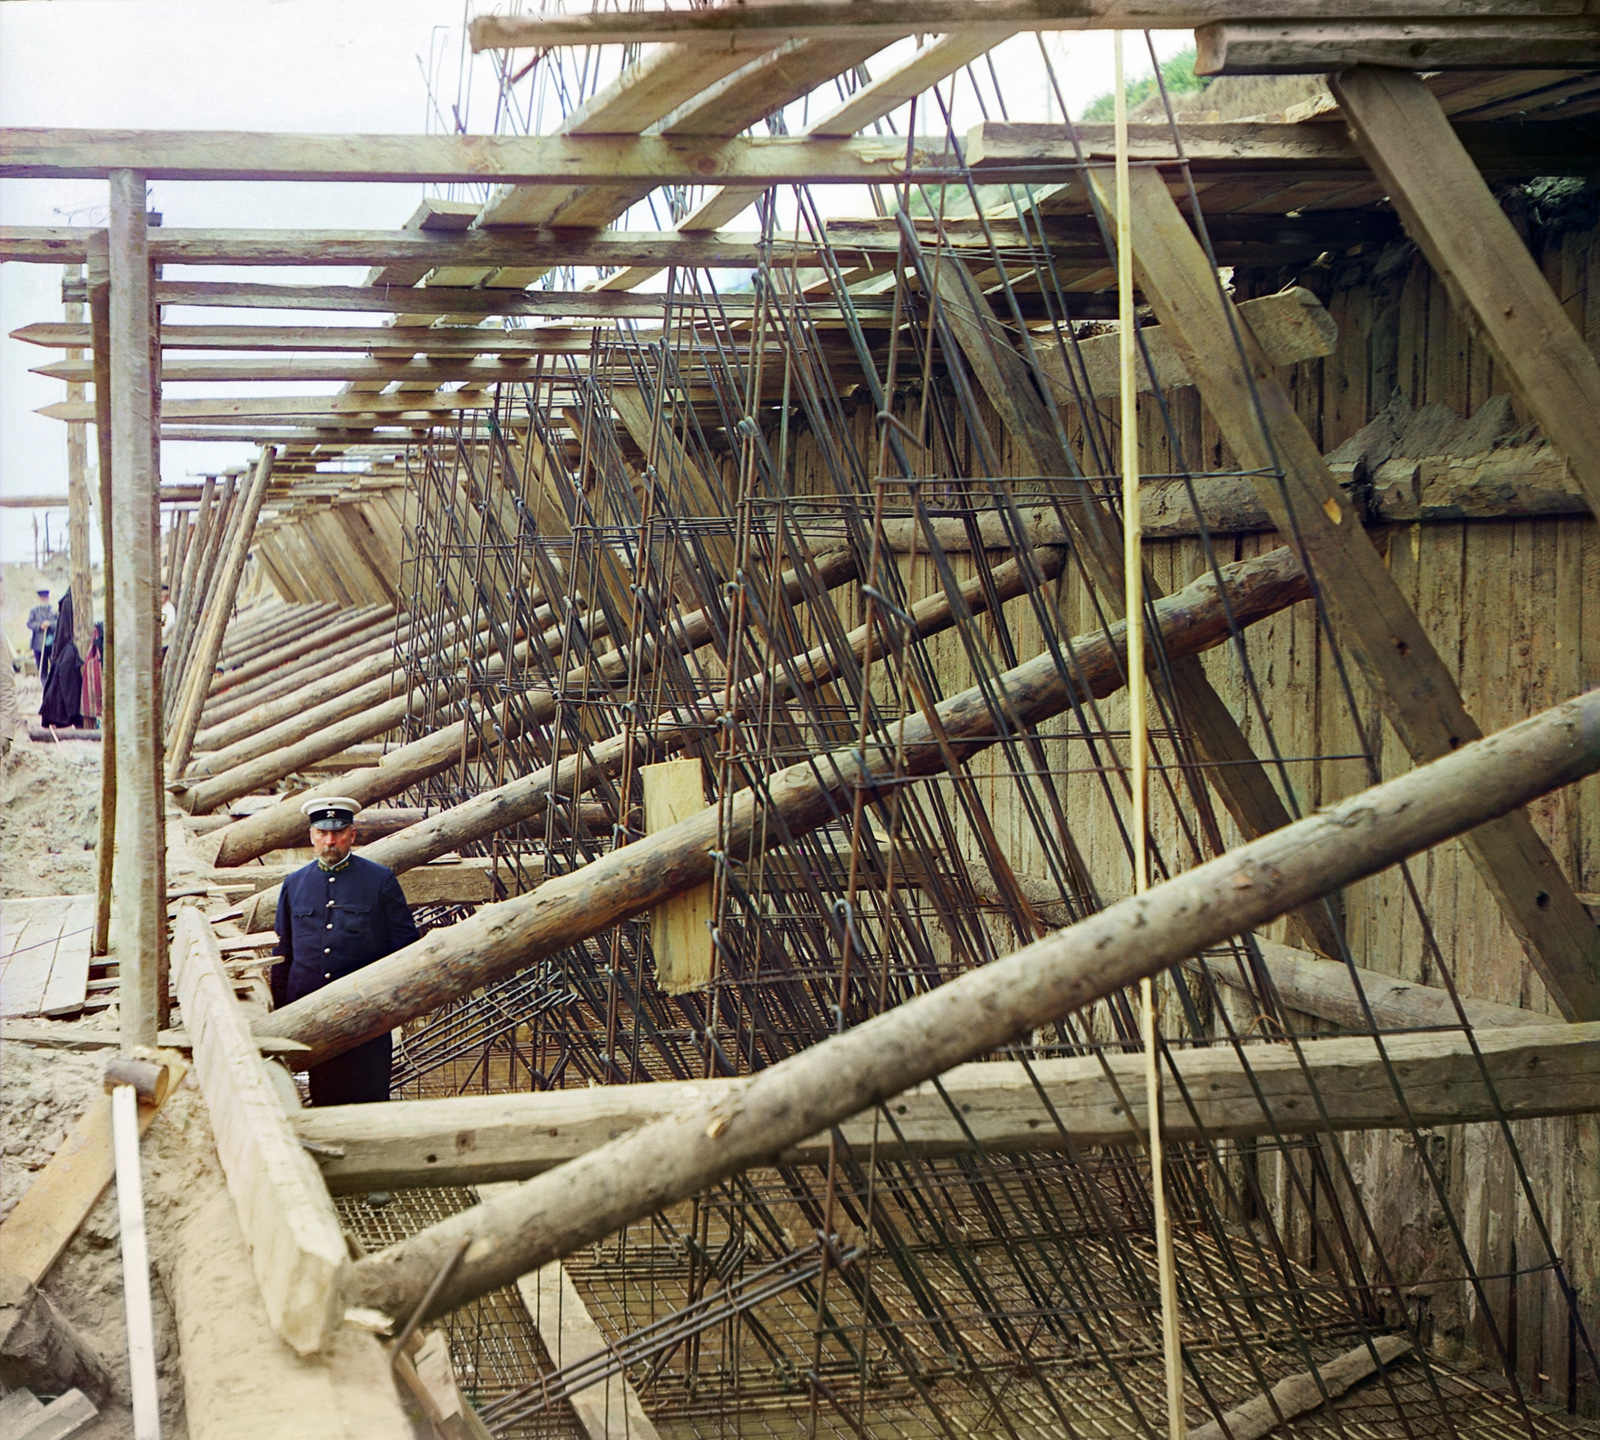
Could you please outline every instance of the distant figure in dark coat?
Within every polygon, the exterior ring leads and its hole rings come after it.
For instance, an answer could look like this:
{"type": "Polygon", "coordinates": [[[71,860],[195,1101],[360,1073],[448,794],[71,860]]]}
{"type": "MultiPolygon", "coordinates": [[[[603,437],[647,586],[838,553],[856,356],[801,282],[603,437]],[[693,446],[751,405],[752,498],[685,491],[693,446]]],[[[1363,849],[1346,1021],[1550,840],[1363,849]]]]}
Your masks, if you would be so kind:
{"type": "MultiPolygon", "coordinates": [[[[309,799],[303,806],[318,859],[291,874],[281,887],[276,916],[278,952],[286,961],[271,968],[274,1005],[291,1003],[419,939],[419,932],[395,874],[382,865],[351,854],[359,802],[341,797],[309,799]]],[[[390,1098],[391,1037],[388,1031],[308,1071],[313,1105],[337,1105],[385,1101],[390,1098]]]]}
{"type": "Polygon", "coordinates": [[[54,641],[39,714],[42,725],[52,728],[82,728],[81,696],[82,692],[81,660],[74,642],[73,602],[70,589],[62,597],[54,627],[54,641]]]}

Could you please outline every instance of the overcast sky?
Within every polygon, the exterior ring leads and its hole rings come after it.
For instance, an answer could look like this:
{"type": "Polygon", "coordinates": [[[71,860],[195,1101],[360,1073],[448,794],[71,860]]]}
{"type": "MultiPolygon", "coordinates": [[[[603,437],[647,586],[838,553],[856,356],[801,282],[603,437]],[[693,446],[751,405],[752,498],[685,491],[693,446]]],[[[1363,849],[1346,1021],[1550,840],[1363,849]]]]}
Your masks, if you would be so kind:
{"type": "MultiPolygon", "coordinates": [[[[431,0],[8,0],[0,5],[0,124],[10,127],[201,129],[368,133],[435,133],[455,127],[457,110],[469,132],[494,130],[495,83],[489,58],[465,55],[461,34],[469,15],[503,6],[431,0]]],[[[63,383],[28,373],[61,355],[8,338],[19,325],[62,318],[59,267],[6,263],[0,274],[0,493],[57,495],[65,492],[65,425],[33,413],[64,398],[63,383]]],[[[170,227],[391,228],[404,223],[426,191],[421,186],[158,181],[151,184],[151,205],[170,227]]],[[[105,222],[106,185],[87,181],[0,181],[0,225],[101,225],[105,222]]],[[[1111,36],[1094,34],[1048,36],[1049,51],[1072,110],[1111,87],[1111,36]]],[[[1009,119],[1058,120],[1034,36],[1013,39],[997,57],[1009,119]]],[[[167,482],[249,458],[249,448],[227,443],[164,445],[161,470],[167,482]]],[[[168,277],[358,284],[362,270],[253,268],[249,271],[168,269],[168,277]]],[[[0,510],[0,558],[32,558],[32,511],[0,510]]],[[[168,323],[243,321],[249,312],[168,309],[168,323]]],[[[826,213],[865,213],[862,197],[835,192],[823,198],[826,213]]],[[[969,86],[957,89],[956,122],[961,128],[981,118],[969,86]]],[[[1130,37],[1129,73],[1148,73],[1142,37],[1130,37]]],[[[1187,34],[1157,36],[1162,56],[1190,42],[1187,34]]],[[[165,391],[172,398],[206,393],[201,387],[173,385],[165,391]]],[[[382,322],[379,316],[342,315],[338,323],[382,322]]],[[[880,54],[868,67],[879,75],[894,59],[880,54]]],[[[255,318],[263,323],[287,323],[290,316],[277,312],[255,318]]],[[[542,128],[552,129],[560,114],[552,102],[542,128]]],[[[293,388],[275,384],[250,388],[269,395],[293,388]]],[[[64,512],[50,513],[51,532],[66,522],[64,512]]],[[[293,319],[309,324],[323,318],[301,312],[293,319]]]]}

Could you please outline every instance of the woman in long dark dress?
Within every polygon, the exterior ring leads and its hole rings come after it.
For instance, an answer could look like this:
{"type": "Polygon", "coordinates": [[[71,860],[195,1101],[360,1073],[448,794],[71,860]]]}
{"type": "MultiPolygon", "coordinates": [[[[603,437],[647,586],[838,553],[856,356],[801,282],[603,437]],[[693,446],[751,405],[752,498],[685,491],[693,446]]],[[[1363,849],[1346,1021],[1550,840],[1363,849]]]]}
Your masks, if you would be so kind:
{"type": "Polygon", "coordinates": [[[61,599],[55,630],[54,654],[50,673],[44,688],[40,712],[41,725],[51,728],[81,728],[81,660],[74,642],[72,598],[69,590],[61,599]]]}

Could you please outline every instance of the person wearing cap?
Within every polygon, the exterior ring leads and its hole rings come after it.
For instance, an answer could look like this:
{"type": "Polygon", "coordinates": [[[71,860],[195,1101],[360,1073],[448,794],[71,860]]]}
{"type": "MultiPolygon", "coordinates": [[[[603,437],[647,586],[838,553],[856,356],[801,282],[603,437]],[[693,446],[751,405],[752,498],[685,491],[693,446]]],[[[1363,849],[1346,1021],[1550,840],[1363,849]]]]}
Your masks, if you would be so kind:
{"type": "MultiPolygon", "coordinates": [[[[343,797],[318,797],[303,804],[316,859],[290,875],[282,884],[276,913],[277,949],[284,961],[271,968],[274,1003],[279,1006],[297,1000],[416,941],[420,936],[396,875],[385,867],[352,853],[359,802],[343,797]]],[[[391,1038],[387,1032],[309,1070],[312,1103],[321,1106],[385,1101],[390,1098],[391,1038]]]]}
{"type": "Polygon", "coordinates": [[[40,588],[37,593],[39,603],[30,609],[26,622],[30,635],[30,643],[39,677],[42,685],[48,680],[48,668],[57,613],[55,608],[50,602],[50,592],[48,588],[40,588]]]}

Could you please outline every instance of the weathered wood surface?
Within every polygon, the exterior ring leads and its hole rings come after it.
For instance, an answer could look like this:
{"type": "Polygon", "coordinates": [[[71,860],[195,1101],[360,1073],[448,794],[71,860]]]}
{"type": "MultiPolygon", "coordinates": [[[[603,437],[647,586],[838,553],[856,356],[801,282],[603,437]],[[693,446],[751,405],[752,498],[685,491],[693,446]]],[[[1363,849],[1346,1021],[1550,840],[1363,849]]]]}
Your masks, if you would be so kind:
{"type": "MultiPolygon", "coordinates": [[[[1373,179],[1368,160],[1339,125],[1229,120],[1181,127],[1185,157],[1197,175],[1254,179],[1266,185],[1282,176],[1287,184],[1314,180],[1356,183],[1373,179]]],[[[1533,120],[1520,125],[1464,120],[1453,128],[1479,169],[1497,176],[1582,173],[1594,160],[1596,141],[1574,136],[1570,124],[1533,120]]],[[[1058,125],[987,121],[973,127],[966,138],[966,155],[980,184],[988,171],[1011,179],[1061,180],[1080,159],[1072,138],[1058,125]]],[[[1176,162],[1176,152],[1170,128],[1164,123],[1129,126],[1130,157],[1136,162],[1176,162]]],[[[1075,125],[1085,159],[1109,164],[1115,156],[1112,125],[1075,125]]]]}
{"type": "MultiPolygon", "coordinates": [[[[1193,1050],[1174,1050],[1163,1072],[1164,1136],[1171,1142],[1399,1128],[1495,1121],[1497,1100],[1508,1119],[1600,1111],[1600,1024],[1569,1026],[1535,1016],[1535,1025],[1476,1031],[1493,1092],[1492,1096],[1471,1046],[1462,1034],[1390,1036],[1382,1046],[1404,1090],[1403,1108],[1373,1039],[1304,1037],[1304,1059],[1286,1044],[1261,1044],[1193,1050]]],[[[297,1135],[343,1154],[316,1153],[325,1179],[334,1193],[528,1179],[683,1110],[734,1105],[746,1080],[705,1080],[400,1102],[380,1107],[347,1106],[304,1110],[293,1117],[297,1135]]],[[[1138,1145],[1148,1120],[1141,1055],[1112,1053],[1099,1056],[961,1065],[928,1082],[886,1101],[896,1125],[892,1132],[867,1111],[840,1123],[846,1142],[883,1158],[968,1154],[974,1140],[992,1154],[1061,1147],[1063,1128],[1078,1147],[1138,1145]]],[[[790,1145],[782,1154],[783,1163],[827,1163],[829,1136],[822,1132],[790,1145]]]]}
{"type": "MultiPolygon", "coordinates": [[[[890,737],[866,744],[866,767],[854,747],[778,772],[769,783],[765,805],[748,789],[731,802],[540,885],[531,895],[488,908],[269,1016],[257,1029],[310,1043],[317,1058],[334,1054],[628,917],[711,878],[715,849],[741,859],[759,852],[775,832],[799,833],[827,822],[854,785],[898,765],[905,776],[944,772],[951,754],[962,757],[984,749],[996,740],[996,722],[985,687],[975,687],[940,703],[933,719],[921,714],[895,724],[890,737]]],[[[1153,606],[1162,644],[1171,659],[1197,653],[1228,638],[1228,613],[1244,627],[1305,597],[1305,577],[1287,550],[1222,570],[1228,604],[1212,575],[1153,606]]],[[[1121,622],[1074,641],[1075,674],[1063,677],[1049,652],[997,678],[1008,699],[1007,725],[1032,725],[1066,708],[1078,694],[1108,695],[1124,684],[1121,622]]]]}
{"type": "Polygon", "coordinates": [[[0,903],[0,1015],[63,1017],[82,1010],[88,976],[95,904],[93,894],[32,899],[9,898],[0,903]]]}
{"type": "MultiPolygon", "coordinates": [[[[238,131],[87,130],[10,128],[0,135],[0,178],[105,178],[113,171],[137,164],[150,179],[476,183],[495,182],[530,185],[744,182],[766,185],[786,183],[894,183],[906,173],[907,148],[904,140],[671,135],[587,136],[274,134],[238,131]]],[[[936,162],[945,150],[941,139],[915,147],[914,163],[936,162]]]]}
{"type": "MultiPolygon", "coordinates": [[[[711,926],[715,920],[712,885],[708,882],[666,900],[651,910],[650,940],[658,984],[668,994],[688,993],[711,980],[714,962],[711,926]]],[[[654,833],[693,816],[706,808],[701,764],[698,758],[665,761],[640,767],[645,832],[654,833]]]]}
{"type": "Polygon", "coordinates": [[[180,775],[186,766],[207,696],[212,692],[214,669],[221,654],[223,637],[233,608],[277,453],[273,447],[263,447],[228,541],[228,551],[221,561],[215,590],[207,595],[202,626],[181,679],[182,695],[169,730],[170,752],[168,759],[172,775],[180,775]]]}
{"type": "Polygon", "coordinates": [[[159,395],[152,338],[145,179],[141,173],[119,169],[112,180],[109,230],[110,486],[108,554],[115,550],[116,566],[108,566],[110,638],[105,686],[108,709],[115,717],[108,763],[116,769],[115,839],[112,866],[110,938],[121,972],[121,1025],[126,1047],[154,1044],[167,1008],[162,776],[163,752],[162,703],[159,676],[159,561],[155,426],[159,395]]]}
{"type": "Polygon", "coordinates": [[[176,978],[186,1028],[194,1046],[196,1075],[208,1103],[218,1151],[271,1329],[300,1356],[317,1354],[331,1345],[344,1319],[341,1283],[348,1261],[343,1234],[325,1185],[291,1131],[222,964],[209,923],[193,908],[180,913],[175,944],[176,978]]]}
{"type": "Polygon", "coordinates": [[[1520,68],[1560,70],[1575,66],[1600,64],[1600,29],[1592,18],[1574,17],[1539,19],[1460,18],[1366,21],[1358,26],[1307,21],[1289,23],[1233,20],[1212,23],[1196,31],[1196,75],[1239,75],[1327,73],[1354,64],[1420,71],[1520,68]]]}
{"type": "Polygon", "coordinates": [[[220,866],[239,865],[274,850],[303,843],[306,832],[305,818],[299,809],[306,799],[342,795],[364,804],[392,797],[460,762],[464,750],[469,757],[476,752],[476,741],[461,721],[414,742],[393,748],[377,765],[348,772],[310,788],[288,801],[238,821],[220,831],[216,862],[220,866]]]}
{"type": "MultiPolygon", "coordinates": [[[[1415,763],[1443,756],[1482,733],[1464,706],[1456,683],[1384,561],[1359,525],[1345,523],[1347,501],[1281,383],[1220,287],[1207,259],[1159,178],[1146,169],[1132,175],[1136,270],[1151,304],[1171,335],[1217,424],[1245,468],[1256,472],[1261,496],[1283,534],[1302,546],[1328,606],[1336,633],[1352,654],[1415,763]]],[[[1464,842],[1567,1019],[1600,1019],[1600,932],[1576,900],[1571,885],[1525,814],[1509,814],[1472,832],[1464,842]]],[[[1105,205],[1116,207],[1108,175],[1092,169],[1088,178],[1105,205]]]]}
{"type": "Polygon", "coordinates": [[[352,1266],[347,1292],[352,1302],[409,1315],[464,1237],[474,1241],[430,1307],[440,1313],[752,1166],[768,1162],[792,1145],[876,1104],[1207,948],[1600,769],[1600,690],[1573,700],[1201,865],[763,1070],[723,1102],[688,1107],[352,1266]]]}
{"type": "MultiPolygon", "coordinates": [[[[1462,1022],[1448,989],[1413,983],[1382,972],[1356,967],[1354,979],[1344,963],[1325,959],[1271,941],[1257,940],[1262,960],[1285,1007],[1356,1030],[1367,1031],[1373,1022],[1381,1028],[1456,1027],[1462,1022]]],[[[1548,1026],[1551,1016],[1462,995],[1461,1011],[1473,1027],[1548,1026]]],[[[1218,960],[1207,967],[1218,982],[1240,989],[1250,988],[1237,966],[1218,960]]]]}
{"type": "MultiPolygon", "coordinates": [[[[659,8],[557,15],[483,15],[470,22],[469,33],[474,51],[563,45],[632,44],[669,41],[680,46],[775,45],[801,36],[849,34],[874,37],[885,45],[902,35],[960,31],[983,26],[1052,30],[1171,28],[1191,29],[1236,14],[1236,6],[1211,0],[926,0],[874,0],[868,5],[842,0],[763,0],[732,7],[716,7],[690,14],[659,8]]],[[[1285,20],[1346,21],[1375,18],[1447,17],[1480,12],[1522,15],[1562,15],[1566,7],[1537,0],[1497,0],[1493,7],[1426,0],[1276,0],[1274,15],[1285,20]]]]}
{"type": "MultiPolygon", "coordinates": [[[[1060,414],[1041,393],[1034,367],[988,311],[971,279],[962,272],[941,269],[936,282],[937,310],[950,326],[982,389],[1032,473],[1053,476],[1070,503],[1059,514],[1072,535],[1075,550],[1100,592],[1099,602],[1108,615],[1122,616],[1128,590],[1120,524],[1111,510],[1095,496],[1068,452],[1060,414]]],[[[1183,714],[1196,746],[1208,766],[1207,776],[1243,834],[1250,839],[1286,825],[1291,817],[1265,770],[1197,658],[1172,659],[1169,668],[1172,696],[1183,714]]],[[[1337,953],[1337,939],[1323,911],[1315,908],[1293,921],[1308,944],[1329,955],[1337,953]]],[[[1153,599],[1159,592],[1148,573],[1142,577],[1143,594],[1153,599]]]]}
{"type": "MultiPolygon", "coordinates": [[[[1438,102],[1417,76],[1388,69],[1359,66],[1332,76],[1331,84],[1357,144],[1382,180],[1403,221],[1458,305],[1467,308],[1550,442],[1563,455],[1595,514],[1600,515],[1600,366],[1472,160],[1438,102]]],[[[1589,54],[1600,57],[1600,22],[1587,20],[1589,54]]],[[[1581,54],[1585,47],[1571,40],[1565,48],[1581,54]]]]}
{"type": "Polygon", "coordinates": [[[1413,1349],[1411,1337],[1403,1335],[1374,1336],[1370,1346],[1363,1344],[1317,1367],[1317,1373],[1299,1372],[1271,1386],[1271,1399],[1261,1395],[1225,1413],[1221,1421],[1212,1421],[1189,1432],[1189,1440],[1259,1440],[1281,1426],[1280,1417],[1286,1421],[1319,1407],[1328,1399],[1336,1399],[1383,1366],[1391,1366],[1413,1349]]]}

